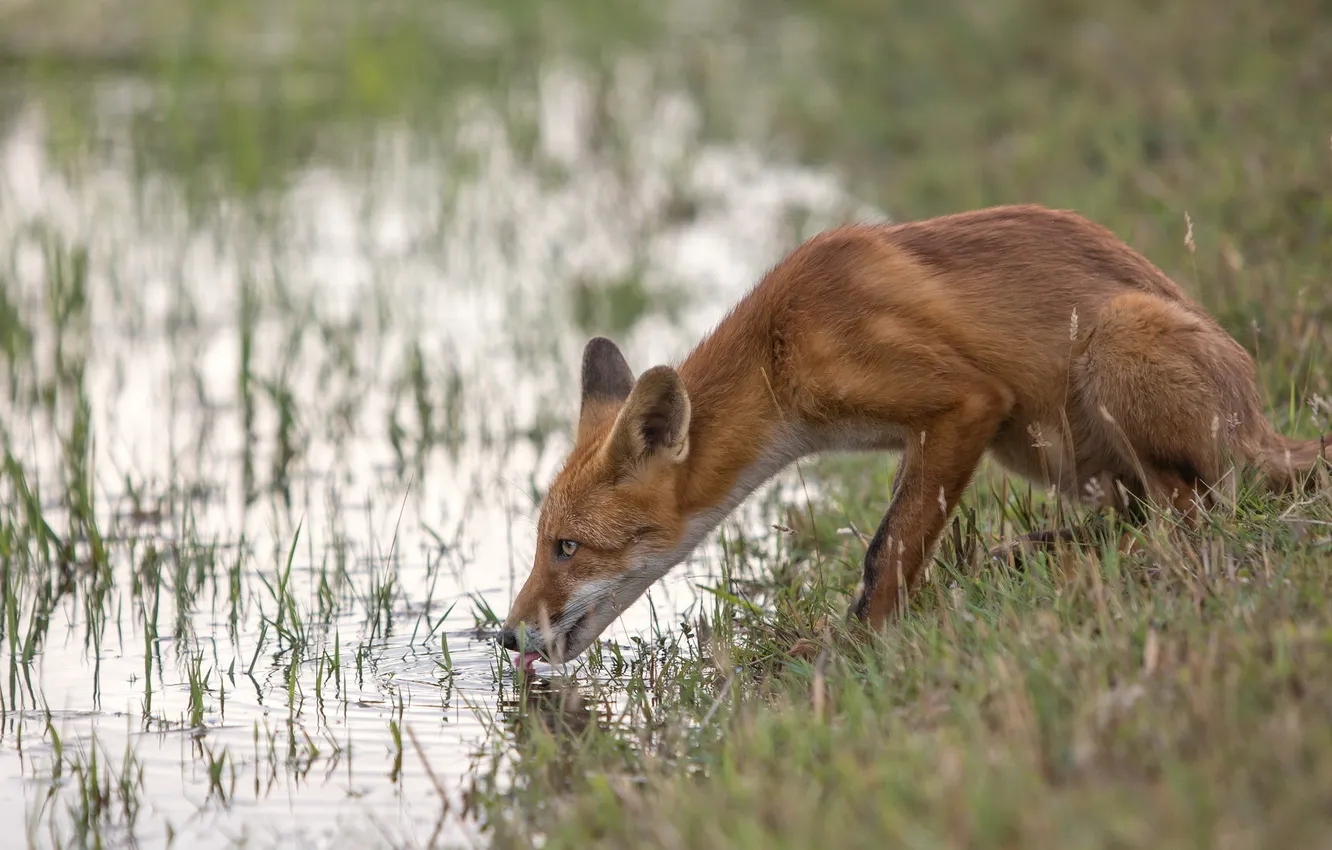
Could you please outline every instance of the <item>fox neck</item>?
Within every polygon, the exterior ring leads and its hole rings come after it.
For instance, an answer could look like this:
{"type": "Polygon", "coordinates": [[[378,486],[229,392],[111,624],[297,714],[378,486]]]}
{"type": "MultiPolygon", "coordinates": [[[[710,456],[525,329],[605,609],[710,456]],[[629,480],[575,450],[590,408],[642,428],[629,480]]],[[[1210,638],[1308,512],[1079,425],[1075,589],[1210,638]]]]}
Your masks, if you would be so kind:
{"type": "Polygon", "coordinates": [[[741,331],[744,315],[732,315],[678,367],[691,401],[690,453],[678,484],[677,501],[686,520],[685,533],[677,547],[659,567],[659,576],[687,558],[708,535],[745,499],[789,464],[816,449],[796,419],[779,405],[770,380],[770,356],[767,346],[754,346],[741,331]]]}

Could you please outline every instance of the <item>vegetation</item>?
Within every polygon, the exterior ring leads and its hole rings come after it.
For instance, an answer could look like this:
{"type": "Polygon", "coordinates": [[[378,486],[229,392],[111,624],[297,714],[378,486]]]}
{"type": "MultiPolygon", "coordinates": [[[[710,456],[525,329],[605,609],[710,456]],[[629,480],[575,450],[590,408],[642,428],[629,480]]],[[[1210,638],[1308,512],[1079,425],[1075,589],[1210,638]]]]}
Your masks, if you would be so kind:
{"type": "Polygon", "coordinates": [[[0,815],[36,845],[353,843],[358,846],[952,847],[1317,846],[1332,825],[1332,498],[1270,499],[1247,490],[1190,534],[1159,517],[1129,556],[1094,546],[1012,568],[984,560],[986,546],[1082,514],[990,469],[974,484],[911,609],[887,634],[860,642],[844,623],[865,542],[886,505],[893,460],[832,457],[796,469],[670,586],[697,591],[678,604],[654,595],[618,638],[566,670],[524,677],[488,638],[530,556],[530,509],[563,449],[575,352],[587,333],[612,332],[640,356],[675,357],[726,304],[664,259],[679,232],[762,246],[733,266],[753,275],[802,234],[869,205],[901,219],[1018,200],[1075,208],[1118,232],[1174,276],[1256,356],[1273,423],[1293,436],[1332,432],[1332,302],[1325,277],[1332,264],[1332,12],[1315,2],[1086,5],[1062,0],[683,4],[501,3],[99,3],[66,0],[0,6],[0,378],[0,815]],[[797,165],[810,183],[838,174],[838,201],[726,207],[754,186],[778,186],[797,165]],[[578,124],[583,148],[563,157],[550,128],[578,124]],[[697,132],[677,132],[678,103],[697,106],[697,132]],[[579,81],[572,101],[550,94],[564,74],[579,81]],[[690,176],[710,162],[733,182],[690,176]]]}

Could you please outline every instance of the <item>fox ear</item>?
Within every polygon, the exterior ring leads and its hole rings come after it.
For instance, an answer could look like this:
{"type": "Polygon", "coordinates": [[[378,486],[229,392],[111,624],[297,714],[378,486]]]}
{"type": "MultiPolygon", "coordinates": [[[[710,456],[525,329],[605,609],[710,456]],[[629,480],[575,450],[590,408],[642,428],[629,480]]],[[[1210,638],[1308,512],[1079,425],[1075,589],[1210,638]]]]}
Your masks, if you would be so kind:
{"type": "Polygon", "coordinates": [[[631,393],[635,382],[633,373],[619,349],[612,341],[603,337],[593,337],[585,344],[581,372],[581,396],[578,435],[580,441],[605,419],[614,416],[620,406],[631,393]]]}
{"type": "Polygon", "coordinates": [[[687,457],[689,445],[690,402],[682,380],[675,370],[667,366],[657,366],[645,372],[637,381],[617,417],[609,445],[616,461],[623,466],[633,466],[646,461],[658,459],[673,463],[680,463],[687,457]]]}
{"type": "Polygon", "coordinates": [[[618,347],[610,340],[603,337],[592,337],[585,346],[582,363],[582,397],[584,405],[590,400],[606,400],[622,402],[630,395],[635,383],[634,375],[618,347]]]}

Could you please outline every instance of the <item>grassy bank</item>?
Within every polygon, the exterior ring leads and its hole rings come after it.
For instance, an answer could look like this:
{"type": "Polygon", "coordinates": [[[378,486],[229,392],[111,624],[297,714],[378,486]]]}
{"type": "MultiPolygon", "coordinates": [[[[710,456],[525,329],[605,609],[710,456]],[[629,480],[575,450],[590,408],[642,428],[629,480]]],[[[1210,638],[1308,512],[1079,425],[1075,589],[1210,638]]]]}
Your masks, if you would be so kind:
{"type": "MultiPolygon", "coordinates": [[[[536,683],[522,719],[516,791],[488,798],[501,846],[818,847],[1322,847],[1332,823],[1331,608],[1332,505],[1326,495],[1299,502],[1246,497],[1187,543],[1156,529],[1133,557],[1091,550],[1041,563],[1024,573],[981,565],[974,553],[1008,534],[1053,523],[1051,509],[988,478],[969,495],[964,518],[940,550],[930,582],[903,623],[867,649],[840,634],[864,543],[836,529],[872,531],[887,500],[892,464],[827,461],[807,471],[831,483],[833,499],[787,510],[789,557],[759,562],[740,548],[705,621],[659,638],[617,682],[627,681],[628,701],[607,707],[594,687],[536,683]]],[[[1332,228],[1332,102],[1318,93],[1332,75],[1332,16],[1311,4],[1119,4],[1090,11],[1071,3],[870,4],[847,0],[822,6],[818,72],[789,87],[780,125],[810,158],[835,160],[895,216],[915,217],[1001,202],[1036,201],[1077,209],[1111,226],[1179,279],[1257,356],[1272,419],[1288,432],[1311,435],[1327,429],[1328,362],[1332,228]]]]}

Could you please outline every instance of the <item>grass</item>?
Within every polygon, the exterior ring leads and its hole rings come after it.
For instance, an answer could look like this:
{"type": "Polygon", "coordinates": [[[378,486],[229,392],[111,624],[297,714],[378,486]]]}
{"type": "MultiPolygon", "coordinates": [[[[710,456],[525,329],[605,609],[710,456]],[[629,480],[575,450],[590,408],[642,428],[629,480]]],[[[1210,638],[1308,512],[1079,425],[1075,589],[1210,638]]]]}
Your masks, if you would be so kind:
{"type": "MultiPolygon", "coordinates": [[[[1079,4],[1066,1],[730,3],[682,24],[640,5],[504,3],[490,11],[499,46],[463,45],[430,4],[395,3],[371,17],[342,4],[88,4],[67,0],[0,11],[0,57],[22,97],[0,97],[0,128],[11,128],[28,97],[43,105],[58,173],[75,182],[109,161],[126,173],[143,220],[182,218],[236,269],[199,285],[193,242],[169,227],[147,265],[122,260],[161,234],[102,217],[80,233],[34,221],[0,234],[0,343],[7,409],[0,419],[0,773],[24,779],[28,844],[54,846],[189,841],[282,844],[289,828],[367,846],[954,847],[1319,846],[1332,822],[1331,500],[1276,500],[1248,492],[1191,536],[1154,525],[1131,557],[1091,548],[1013,570],[981,563],[976,553],[1008,536],[1066,520],[1069,509],[987,470],[973,487],[903,621],[867,644],[844,625],[864,546],[888,499],[891,460],[832,457],[804,467],[794,487],[761,503],[762,533],[727,531],[693,608],[652,610],[652,626],[545,679],[521,675],[487,640],[505,610],[501,558],[471,554],[492,526],[446,509],[437,484],[482,452],[519,460],[507,479],[511,571],[523,578],[528,511],[568,415],[560,341],[625,334],[688,308],[686,291],[658,275],[648,236],[708,217],[709,199],[672,183],[662,211],[643,213],[625,189],[662,126],[615,87],[645,64],[660,89],[679,88],[704,108],[696,158],[731,142],[841,172],[857,197],[904,219],[1014,200],[1073,207],[1119,232],[1183,284],[1256,356],[1273,423],[1297,437],[1330,431],[1332,303],[1327,294],[1332,167],[1332,16],[1319,4],[1079,4]],[[533,105],[548,61],[574,62],[591,79],[592,153],[627,195],[614,217],[641,220],[624,267],[597,276],[560,264],[536,311],[521,312],[532,290],[511,284],[513,362],[492,363],[441,335],[404,276],[440,277],[449,252],[373,255],[366,296],[341,313],[329,305],[338,289],[310,269],[283,195],[314,167],[374,188],[395,173],[377,132],[411,126],[417,156],[451,176],[416,213],[427,219],[450,202],[481,154],[451,140],[463,106],[480,97],[501,115],[515,162],[556,188],[588,178],[544,157],[533,105]],[[140,469],[106,412],[129,381],[103,366],[108,322],[145,347],[162,337],[171,411],[131,411],[168,425],[150,470],[140,469]],[[98,123],[101,84],[126,76],[143,86],[156,108],[129,110],[122,136],[98,123]],[[490,384],[544,371],[563,376],[532,399],[490,384]],[[140,303],[140,276],[166,279],[167,307],[140,303]],[[185,198],[179,210],[157,198],[164,182],[185,198]],[[303,38],[255,39],[265,26],[303,38]]],[[[465,247],[490,286],[527,274],[516,234],[537,211],[517,208],[498,236],[453,218],[415,239],[465,247]]],[[[621,221],[590,222],[592,232],[618,235],[621,221]]],[[[541,266],[563,263],[561,242],[541,256],[541,266]]]]}
{"type": "MultiPolygon", "coordinates": [[[[1189,541],[1159,530],[1145,534],[1142,554],[1121,557],[1111,548],[1036,562],[1022,572],[972,562],[973,546],[944,546],[929,584],[900,624],[868,645],[849,638],[842,620],[861,547],[799,532],[779,575],[735,566],[750,582],[731,581],[704,624],[660,638],[619,675],[607,659],[592,659],[578,677],[600,685],[530,685],[518,736],[517,777],[510,793],[492,798],[496,846],[1009,846],[1110,847],[1135,846],[1319,846],[1332,810],[1332,737],[1324,720],[1332,704],[1332,617],[1329,613],[1332,508],[1326,496],[1295,506],[1246,493],[1233,514],[1212,517],[1211,526],[1189,541]],[[595,711],[603,690],[622,688],[629,699],[613,711],[595,711]]],[[[973,499],[980,536],[991,539],[1000,520],[994,499],[973,499]]],[[[825,532],[844,514],[824,509],[825,532]]]]}

